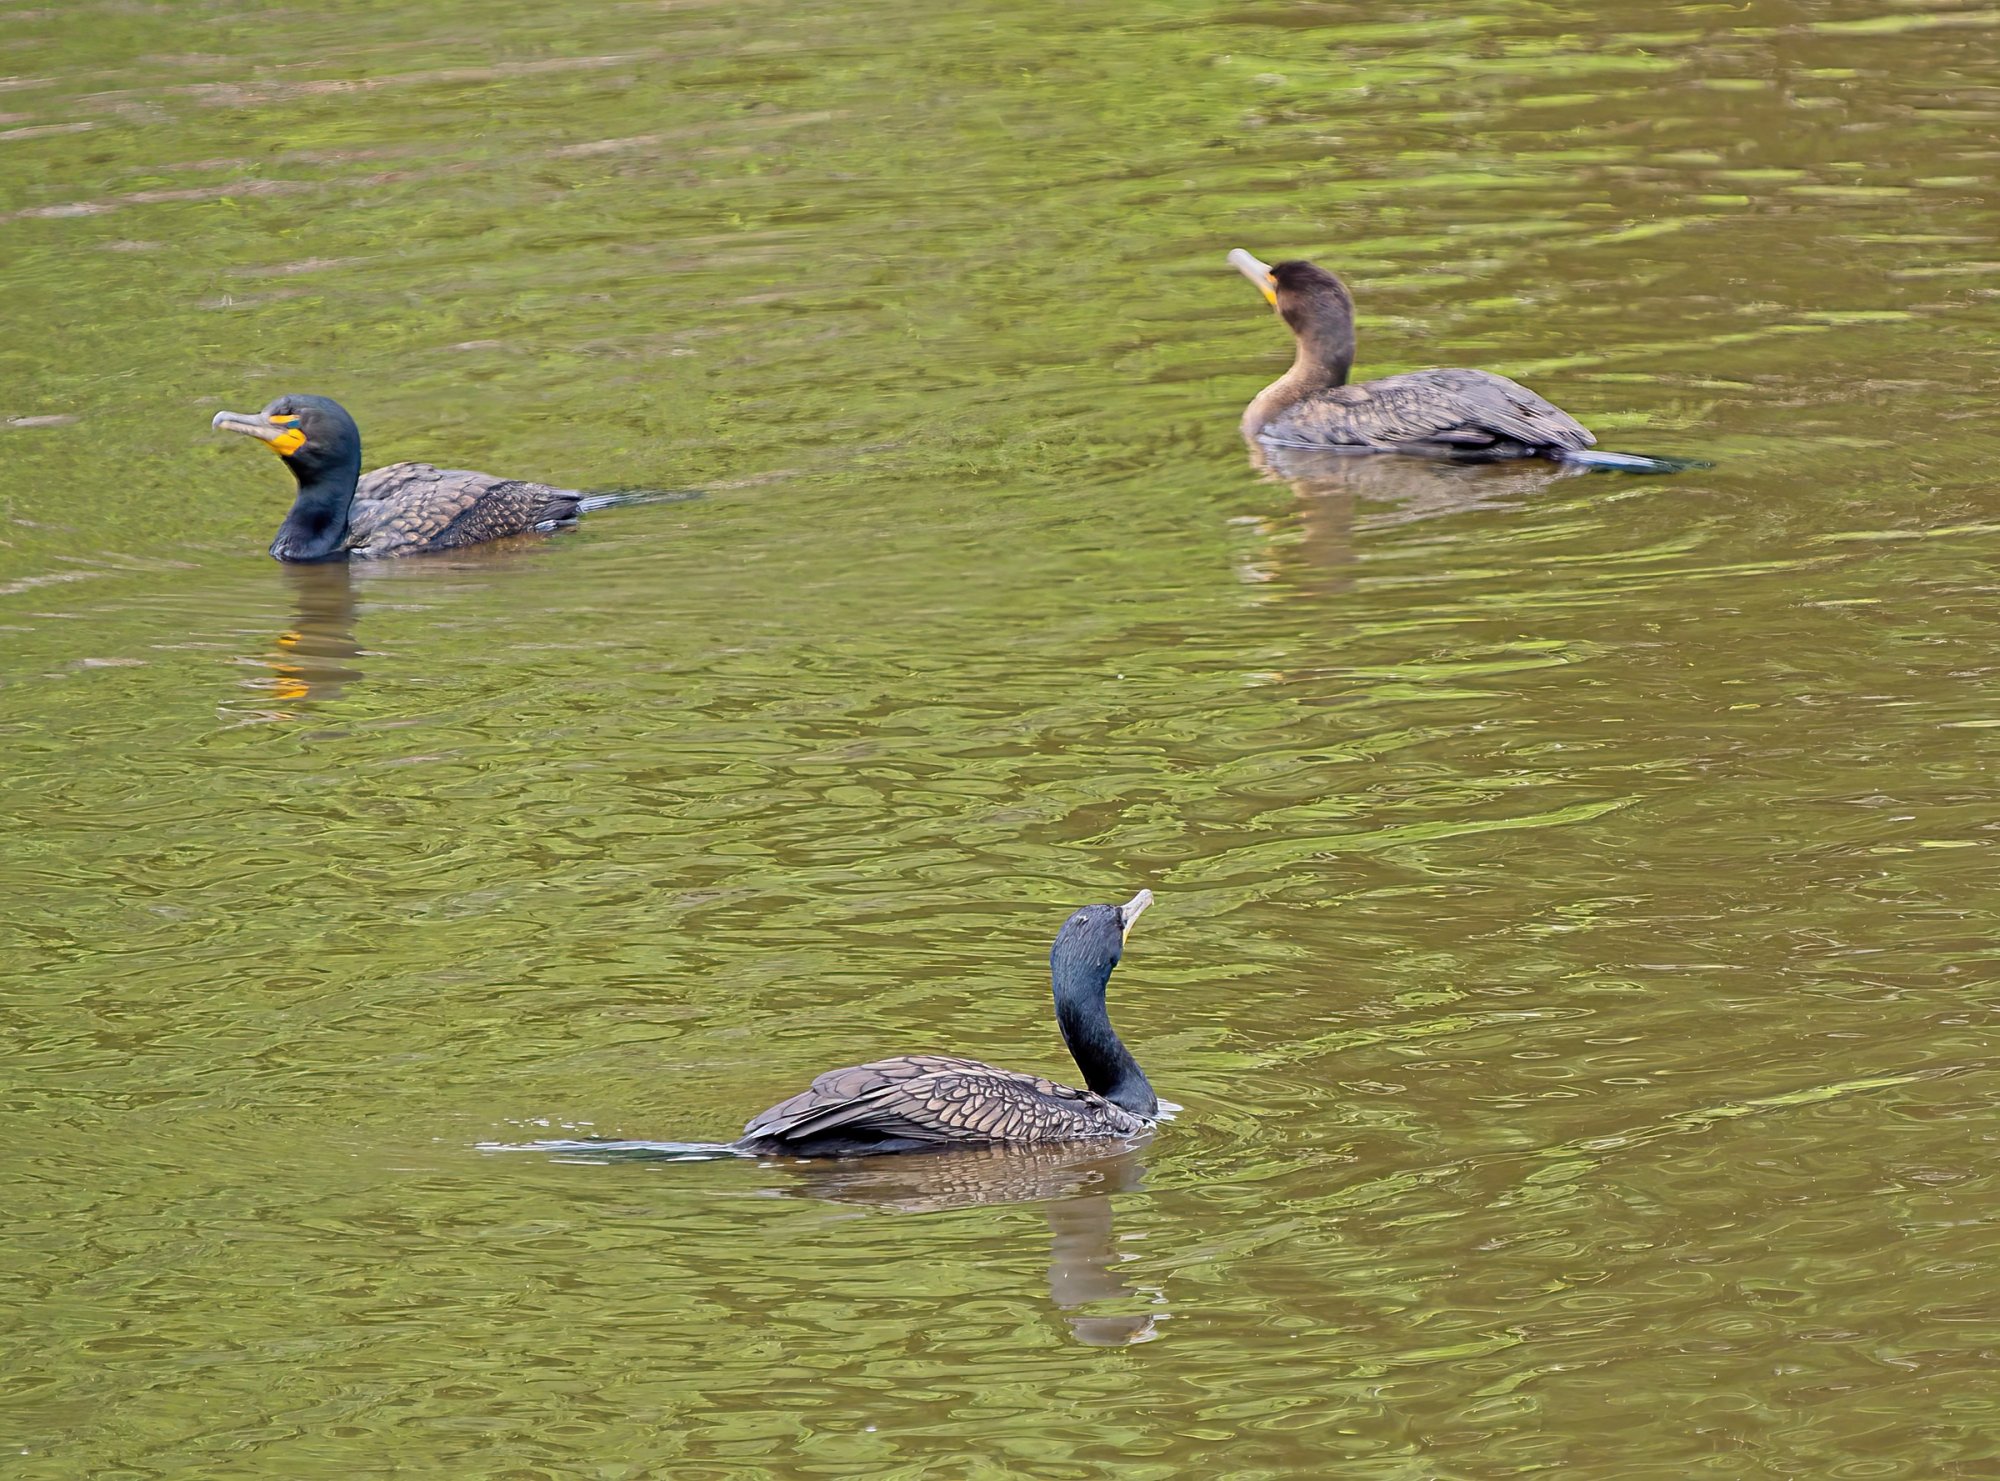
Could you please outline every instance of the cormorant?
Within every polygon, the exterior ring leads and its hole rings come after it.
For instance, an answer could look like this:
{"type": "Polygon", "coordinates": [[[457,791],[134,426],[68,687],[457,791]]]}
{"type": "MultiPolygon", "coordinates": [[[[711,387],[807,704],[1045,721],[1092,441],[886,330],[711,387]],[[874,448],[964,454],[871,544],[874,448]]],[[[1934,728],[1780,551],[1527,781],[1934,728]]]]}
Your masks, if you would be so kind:
{"type": "Polygon", "coordinates": [[[1511,379],[1491,372],[1456,368],[1430,369],[1354,384],[1347,383],[1355,352],[1352,298],[1337,276],[1303,259],[1267,265],[1239,247],[1228,254],[1228,262],[1256,285],[1294,334],[1297,354],[1290,370],[1251,401],[1240,423],[1245,440],[1274,446],[1488,461],[1540,458],[1587,467],[1661,474],[1707,465],[1694,461],[1592,451],[1595,437],[1574,418],[1511,379]]]}
{"type": "Polygon", "coordinates": [[[277,560],[291,562],[387,558],[439,551],[564,526],[609,497],[420,463],[399,463],[361,475],[361,435],[350,413],[327,397],[292,394],[278,397],[257,414],[217,413],[211,426],[255,437],[275,450],[298,482],[297,498],[268,550],[277,560]]]}
{"type": "Polygon", "coordinates": [[[975,1060],[939,1055],[901,1056],[825,1072],[806,1090],[756,1116],[730,1150],[741,1153],[815,1157],[851,1156],[1004,1143],[1049,1143],[1132,1137],[1150,1130],[1159,1117],[1159,1103],[1147,1079],[1112,1027],[1105,1005],[1106,988],[1132,926],[1154,898],[1144,888],[1126,905],[1086,905],[1069,916],[1050,951],[1050,965],[1057,1024],[1088,1088],[1077,1090],[1034,1075],[995,1068],[975,1060]]]}

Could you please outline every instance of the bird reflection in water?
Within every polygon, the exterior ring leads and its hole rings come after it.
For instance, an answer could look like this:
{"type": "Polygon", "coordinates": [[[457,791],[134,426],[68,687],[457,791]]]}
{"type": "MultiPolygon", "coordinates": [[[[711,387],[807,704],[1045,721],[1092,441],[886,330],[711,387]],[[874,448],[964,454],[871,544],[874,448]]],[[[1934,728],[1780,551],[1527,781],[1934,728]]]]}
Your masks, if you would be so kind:
{"type": "Polygon", "coordinates": [[[887,1212],[926,1213],[1000,1204],[1041,1203],[1050,1231],[1048,1283],[1050,1298],[1077,1340],[1091,1346],[1126,1346],[1153,1340],[1164,1311],[1093,1313],[1099,1303],[1142,1299],[1157,1307],[1165,1300],[1162,1290],[1129,1282],[1118,1267],[1133,1256],[1119,1254],[1114,1223],[1113,1196],[1139,1190],[1144,1177],[1141,1142],[966,1148],[907,1156],[781,1162],[797,1179],[783,1194],[873,1207],[887,1212]]]}
{"type": "MultiPolygon", "coordinates": [[[[368,655],[357,636],[360,599],[365,586],[380,582],[413,583],[398,592],[407,596],[478,582],[483,571],[543,555],[549,549],[545,540],[530,536],[502,540],[413,561],[353,564],[345,561],[283,564],[279,576],[290,590],[295,620],[273,640],[274,651],[245,660],[266,672],[246,681],[275,705],[338,699],[364,675],[357,661],[368,655]]],[[[258,716],[265,720],[293,718],[289,710],[275,708],[258,716]]]]}
{"type": "Polygon", "coordinates": [[[1565,479],[1588,475],[1587,469],[1543,462],[1454,462],[1389,454],[1358,454],[1257,445],[1251,448],[1248,461],[1267,481],[1288,484],[1297,496],[1298,541],[1283,552],[1273,548],[1244,574],[1250,581],[1274,581],[1283,567],[1295,568],[1294,586],[1325,593],[1341,592],[1350,586],[1358,536],[1368,531],[1477,511],[1504,509],[1565,479]]]}
{"type": "MultiPolygon", "coordinates": [[[[790,1173],[791,1182],[767,1190],[774,1196],[815,1199],[902,1214],[945,1212],[993,1205],[1040,1203],[1050,1230],[1048,1293],[1076,1340],[1092,1346],[1123,1346],[1152,1341],[1166,1312],[1161,1288],[1129,1282],[1118,1268],[1133,1256],[1120,1254],[1114,1223],[1114,1196],[1140,1190],[1144,1174],[1142,1151],[1149,1137],[1130,1141],[982,1146],[903,1155],[829,1159],[764,1158],[761,1165],[790,1173]],[[1136,1300],[1157,1308],[1148,1312],[1097,1312],[1089,1309],[1105,1302],[1136,1300]]],[[[511,1144],[483,1143],[483,1152],[541,1152],[571,1163],[676,1162],[730,1160],[747,1155],[729,1144],[655,1142],[584,1138],[511,1144]]]]}
{"type": "Polygon", "coordinates": [[[278,704],[339,697],[348,684],[362,677],[354,662],[363,652],[356,636],[357,599],[352,569],[344,563],[286,565],[281,569],[292,594],[295,616],[291,627],[277,636],[273,653],[259,660],[270,676],[251,681],[278,704]]]}

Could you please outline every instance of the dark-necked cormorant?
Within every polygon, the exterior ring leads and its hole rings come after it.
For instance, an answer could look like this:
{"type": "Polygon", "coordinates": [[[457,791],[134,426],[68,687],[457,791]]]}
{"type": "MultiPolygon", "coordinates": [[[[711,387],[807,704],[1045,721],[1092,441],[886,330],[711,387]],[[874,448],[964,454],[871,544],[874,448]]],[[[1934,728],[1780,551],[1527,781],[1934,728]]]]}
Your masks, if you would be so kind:
{"type": "Polygon", "coordinates": [[[1112,1027],[1105,1005],[1106,988],[1127,934],[1154,897],[1145,889],[1123,906],[1091,905],[1077,910],[1064,924],[1049,955],[1058,1027],[1089,1089],[1077,1090],[1034,1075],[999,1069],[971,1059],[934,1055],[901,1056],[826,1072],[804,1091],[754,1117],[732,1151],[805,1157],[849,1156],[1002,1143],[1042,1143],[1130,1137],[1149,1131],[1159,1116],[1159,1103],[1147,1079],[1112,1027]]]}
{"type": "Polygon", "coordinates": [[[593,497],[571,490],[417,463],[398,463],[361,476],[361,439],[353,418],[336,402],[321,396],[286,394],[256,414],[218,413],[211,426],[259,438],[277,452],[299,483],[295,501],[269,550],[274,559],[294,562],[395,557],[444,550],[562,526],[592,506],[593,497]]]}
{"type": "Polygon", "coordinates": [[[1595,438],[1584,426],[1542,397],[1502,375],[1472,369],[1429,369],[1356,384],[1347,383],[1355,352],[1352,298],[1338,276],[1302,259],[1270,265],[1236,248],[1227,260],[1260,289],[1296,337],[1296,356],[1290,370],[1251,401],[1240,423],[1245,439],[1277,446],[1478,460],[1541,458],[1583,466],[1639,472],[1671,472],[1704,465],[1683,460],[1591,451],[1595,438]]]}

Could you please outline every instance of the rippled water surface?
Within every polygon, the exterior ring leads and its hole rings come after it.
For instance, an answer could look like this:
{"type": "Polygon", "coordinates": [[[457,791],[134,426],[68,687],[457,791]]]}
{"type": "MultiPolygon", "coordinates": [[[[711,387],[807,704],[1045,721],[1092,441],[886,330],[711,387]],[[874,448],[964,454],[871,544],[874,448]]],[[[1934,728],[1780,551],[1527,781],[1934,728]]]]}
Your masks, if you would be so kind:
{"type": "Polygon", "coordinates": [[[1319,4],[346,3],[286,8],[69,0],[0,9],[0,692],[7,1318],[0,1326],[0,1468],[15,1477],[1350,1477],[1983,1478],[1998,1456],[1995,822],[2000,16],[1911,3],[1319,4]],[[1112,988],[1115,1015],[1177,1117],[1144,1147],[815,1167],[480,1152],[562,1136],[717,1140],[827,1066],[925,1048],[1068,1075],[1046,1002],[1045,949],[1068,908],[1157,892],[1112,988]],[[1323,259],[1356,285],[1365,373],[1472,363],[1529,380],[1622,449],[1714,457],[1714,470],[1659,480],[1380,462],[1251,468],[1235,415],[1288,355],[1283,330],[1221,259],[1230,246],[1323,259]],[[608,510],[559,540],[374,569],[282,569],[263,555],[290,488],[268,455],[206,423],[290,389],[336,394],[359,415],[372,456],[699,497],[608,510]]]}

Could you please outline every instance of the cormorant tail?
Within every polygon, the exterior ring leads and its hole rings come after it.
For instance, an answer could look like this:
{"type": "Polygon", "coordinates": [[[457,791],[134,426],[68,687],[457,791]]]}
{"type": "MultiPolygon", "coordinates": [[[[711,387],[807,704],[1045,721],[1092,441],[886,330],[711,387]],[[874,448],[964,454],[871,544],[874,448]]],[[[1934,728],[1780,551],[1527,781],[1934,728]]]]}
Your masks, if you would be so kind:
{"type": "Polygon", "coordinates": [[[754,1155],[731,1143],[689,1143],[599,1138],[572,1138],[513,1143],[479,1143],[477,1149],[486,1152],[526,1152],[543,1154],[574,1161],[700,1161],[750,1157],[754,1155]]]}
{"type": "Polygon", "coordinates": [[[1594,449],[1564,449],[1556,450],[1550,454],[1553,461],[1597,470],[1620,471],[1639,474],[1665,474],[1713,467],[1711,462],[1698,459],[1659,457],[1613,452],[1594,449]]]}
{"type": "Polygon", "coordinates": [[[642,488],[618,488],[594,491],[583,495],[577,502],[577,513],[581,515],[612,507],[625,505],[691,501],[704,497],[704,491],[698,489],[684,490],[662,490],[642,488]]]}

